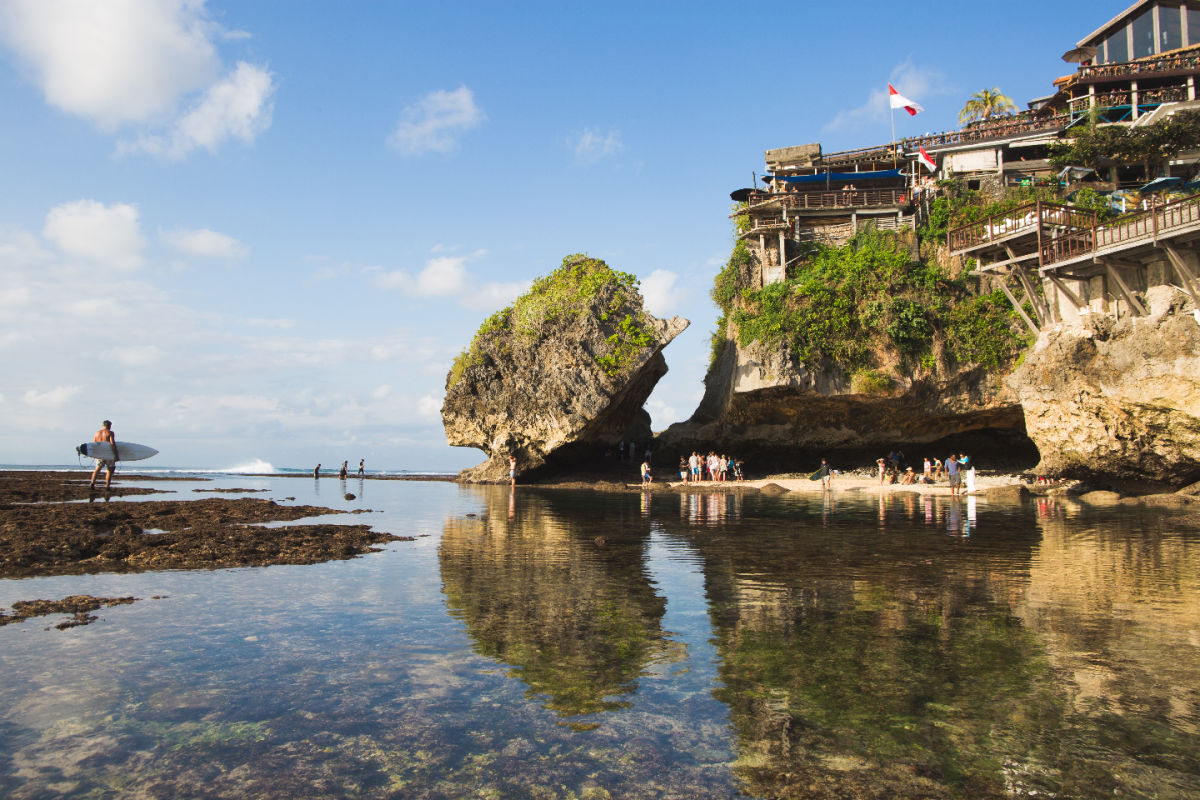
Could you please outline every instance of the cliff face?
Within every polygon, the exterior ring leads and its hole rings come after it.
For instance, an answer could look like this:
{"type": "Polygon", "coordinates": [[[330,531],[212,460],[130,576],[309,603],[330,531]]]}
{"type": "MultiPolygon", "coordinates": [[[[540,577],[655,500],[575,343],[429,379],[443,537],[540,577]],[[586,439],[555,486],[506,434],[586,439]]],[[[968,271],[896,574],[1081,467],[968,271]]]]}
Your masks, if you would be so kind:
{"type": "Polygon", "coordinates": [[[448,376],[442,415],[449,444],[483,449],[489,460],[462,473],[461,479],[481,482],[507,480],[509,454],[516,456],[520,475],[568,465],[596,455],[621,440],[650,440],[649,415],[641,408],[667,367],[661,350],[690,324],[680,317],[662,321],[644,312],[634,277],[612,271],[602,261],[572,256],[553,274],[537,282],[528,294],[486,322],[448,376]]]}
{"type": "Polygon", "coordinates": [[[783,351],[766,349],[758,343],[742,348],[731,336],[706,380],[706,395],[691,420],[671,426],[659,439],[658,449],[668,453],[715,448],[760,461],[764,467],[790,467],[826,456],[842,467],[867,466],[897,446],[913,459],[928,455],[943,458],[951,451],[966,450],[978,459],[1011,466],[1032,464],[1038,458],[1024,431],[1024,422],[1017,395],[999,376],[980,368],[953,371],[944,375],[896,381],[891,387],[858,387],[842,370],[810,371],[783,351]]]}
{"type": "Polygon", "coordinates": [[[1023,408],[1029,435],[1037,442],[1041,455],[1038,472],[1079,477],[1097,476],[1117,480],[1145,480],[1180,485],[1200,479],[1200,315],[1190,309],[1183,294],[1163,286],[1149,290],[1150,316],[1116,319],[1095,314],[1086,328],[1046,329],[1009,381],[1023,408]]]}

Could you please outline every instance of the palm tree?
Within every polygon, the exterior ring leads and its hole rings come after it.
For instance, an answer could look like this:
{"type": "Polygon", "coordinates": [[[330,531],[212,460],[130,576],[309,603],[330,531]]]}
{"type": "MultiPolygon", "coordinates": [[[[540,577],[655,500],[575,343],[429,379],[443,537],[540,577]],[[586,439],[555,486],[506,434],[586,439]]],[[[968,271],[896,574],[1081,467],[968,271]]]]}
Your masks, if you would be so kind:
{"type": "Polygon", "coordinates": [[[959,116],[960,124],[978,120],[982,121],[1001,114],[1016,111],[1016,106],[1010,97],[1001,93],[997,86],[990,89],[984,89],[971,96],[961,111],[959,116]]]}

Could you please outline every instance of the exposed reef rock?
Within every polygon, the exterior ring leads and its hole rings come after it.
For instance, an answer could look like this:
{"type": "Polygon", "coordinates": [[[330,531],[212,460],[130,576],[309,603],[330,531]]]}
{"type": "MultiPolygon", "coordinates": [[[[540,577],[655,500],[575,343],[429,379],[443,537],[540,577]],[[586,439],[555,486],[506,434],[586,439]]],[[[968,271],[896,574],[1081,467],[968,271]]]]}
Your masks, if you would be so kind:
{"type": "Polygon", "coordinates": [[[891,387],[860,387],[840,369],[814,372],[795,362],[786,351],[770,351],[756,343],[742,349],[731,336],[706,379],[706,394],[691,420],[668,427],[656,445],[665,455],[714,448],[759,461],[764,468],[794,468],[824,456],[834,458],[847,467],[868,465],[893,448],[905,449],[910,458],[946,455],[945,448],[964,449],[993,466],[1031,465],[1038,457],[1027,437],[1017,395],[999,376],[979,367],[949,373],[944,377],[895,382],[891,387]]]}
{"type": "Polygon", "coordinates": [[[507,480],[509,455],[516,455],[519,475],[542,474],[566,467],[622,440],[650,440],[649,415],[641,408],[660,378],[668,371],[661,350],[690,324],[679,316],[664,321],[645,313],[635,277],[611,270],[603,261],[572,255],[554,273],[536,282],[527,294],[486,321],[449,373],[442,415],[449,444],[479,448],[489,455],[489,460],[460,474],[462,480],[480,482],[507,480]]]}
{"type": "Polygon", "coordinates": [[[1180,486],[1200,479],[1200,323],[1182,294],[1164,286],[1149,290],[1150,316],[1117,319],[1095,314],[1085,328],[1065,327],[1043,331],[1022,364],[1009,380],[1024,409],[1027,429],[1042,453],[1038,472],[1075,477],[1104,477],[1118,481],[1146,480],[1180,486]]]}

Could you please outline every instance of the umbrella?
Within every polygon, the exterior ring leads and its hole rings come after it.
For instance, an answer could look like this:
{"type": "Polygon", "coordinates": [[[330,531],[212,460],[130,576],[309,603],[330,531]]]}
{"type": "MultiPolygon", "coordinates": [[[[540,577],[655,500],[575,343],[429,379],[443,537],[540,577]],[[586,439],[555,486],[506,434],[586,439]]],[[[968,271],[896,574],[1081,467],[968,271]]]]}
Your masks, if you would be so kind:
{"type": "Polygon", "coordinates": [[[1059,178],[1068,181],[1078,181],[1090,174],[1094,173],[1095,169],[1075,166],[1067,166],[1058,173],[1059,178]]]}
{"type": "Polygon", "coordinates": [[[1081,63],[1092,60],[1098,54],[1098,48],[1094,46],[1082,46],[1073,49],[1063,54],[1062,58],[1065,62],[1074,63],[1081,63]]]}

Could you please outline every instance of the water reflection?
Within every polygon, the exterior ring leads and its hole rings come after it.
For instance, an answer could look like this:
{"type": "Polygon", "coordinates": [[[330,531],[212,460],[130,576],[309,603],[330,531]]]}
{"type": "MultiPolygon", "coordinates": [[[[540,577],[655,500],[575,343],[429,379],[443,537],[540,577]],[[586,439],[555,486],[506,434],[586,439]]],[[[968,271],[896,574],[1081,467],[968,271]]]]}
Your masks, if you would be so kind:
{"type": "Polygon", "coordinates": [[[448,608],[465,623],[478,653],[513,667],[513,672],[547,707],[567,717],[626,708],[640,676],[666,649],[660,623],[666,603],[651,585],[644,560],[649,528],[644,522],[651,509],[651,496],[644,492],[637,513],[625,501],[615,504],[599,498],[592,509],[555,509],[555,496],[537,496],[525,491],[518,505],[514,492],[479,489],[487,510],[476,518],[450,517],[446,522],[438,555],[448,608]]]}

